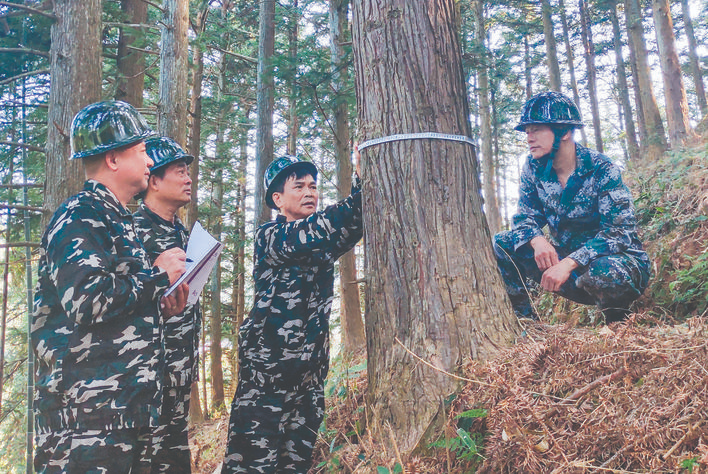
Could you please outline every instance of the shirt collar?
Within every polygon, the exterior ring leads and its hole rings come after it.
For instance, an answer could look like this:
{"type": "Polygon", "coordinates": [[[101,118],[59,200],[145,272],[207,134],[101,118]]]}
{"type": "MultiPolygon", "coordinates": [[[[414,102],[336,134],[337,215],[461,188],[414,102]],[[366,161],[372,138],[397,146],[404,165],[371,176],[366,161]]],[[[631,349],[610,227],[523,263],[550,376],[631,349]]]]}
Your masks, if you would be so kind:
{"type": "Polygon", "coordinates": [[[102,198],[105,204],[123,217],[132,216],[120,202],[118,198],[114,195],[112,191],[103,184],[93,179],[88,179],[84,185],[84,190],[97,194],[102,198]]]}

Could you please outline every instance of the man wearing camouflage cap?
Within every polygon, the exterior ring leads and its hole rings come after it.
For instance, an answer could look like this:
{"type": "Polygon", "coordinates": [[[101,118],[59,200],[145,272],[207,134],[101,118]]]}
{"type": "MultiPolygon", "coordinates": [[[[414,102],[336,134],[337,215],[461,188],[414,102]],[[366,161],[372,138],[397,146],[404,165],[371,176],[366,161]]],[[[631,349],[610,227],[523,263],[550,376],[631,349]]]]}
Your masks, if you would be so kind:
{"type": "Polygon", "coordinates": [[[152,162],[145,153],[144,139],[153,135],[143,117],[131,106],[123,102],[108,101],[88,105],[75,116],[71,128],[72,159],[82,159],[87,180],[82,191],[65,201],[53,215],[42,239],[31,332],[31,339],[37,362],[35,390],[36,473],[77,472],[150,472],[151,430],[157,426],[161,397],[160,376],[162,372],[161,319],[180,312],[184,308],[188,288],[184,284],[169,298],[161,297],[167,287],[184,272],[186,254],[180,249],[171,249],[159,256],[152,265],[134,229],[132,216],[126,209],[127,201],[146,188],[152,162]]]}
{"type": "MultiPolygon", "coordinates": [[[[163,338],[165,351],[165,364],[163,376],[163,401],[158,427],[155,431],[152,460],[153,472],[184,473],[191,472],[188,438],[188,417],[192,382],[198,381],[199,333],[201,322],[201,312],[198,304],[187,305],[184,311],[164,320],[163,338]]],[[[145,140],[146,152],[153,162],[147,189],[138,211],[134,213],[135,227],[152,262],[164,252],[172,248],[186,249],[188,234],[177,214],[178,210],[191,202],[191,180],[188,166],[195,158],[185,152],[178,143],[167,137],[153,137],[145,140]]]]}
{"type": "Polygon", "coordinates": [[[582,304],[596,305],[607,323],[627,317],[630,304],[641,295],[647,286],[650,275],[650,262],[637,235],[632,195],[622,181],[620,169],[606,156],[575,143],[572,130],[583,126],[580,112],[572,100],[559,92],[544,92],[533,97],[525,104],[516,130],[526,133],[530,153],[520,176],[518,211],[514,216],[512,230],[499,233],[494,237],[494,248],[498,264],[514,309],[519,317],[536,319],[537,315],[530,303],[525,281],[530,279],[540,283],[541,288],[582,304]],[[547,225],[548,236],[542,231],[547,225]]]}

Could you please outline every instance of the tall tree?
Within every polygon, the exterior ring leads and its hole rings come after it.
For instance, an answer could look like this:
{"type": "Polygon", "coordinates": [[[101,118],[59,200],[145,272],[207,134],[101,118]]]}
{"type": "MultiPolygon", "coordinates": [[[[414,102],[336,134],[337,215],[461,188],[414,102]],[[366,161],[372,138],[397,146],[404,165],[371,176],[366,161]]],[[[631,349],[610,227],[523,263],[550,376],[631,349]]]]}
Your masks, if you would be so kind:
{"type": "Polygon", "coordinates": [[[655,98],[648,61],[648,54],[644,37],[642,12],[639,0],[625,0],[625,10],[627,29],[631,39],[630,44],[634,51],[633,55],[636,73],[635,86],[640,92],[642,117],[646,134],[641,141],[642,155],[651,160],[659,157],[668,147],[665,130],[655,98]]]}
{"type": "Polygon", "coordinates": [[[495,161],[492,149],[491,115],[489,95],[490,91],[489,85],[488,62],[489,55],[485,45],[486,35],[484,5],[484,0],[477,0],[473,2],[475,13],[475,37],[476,41],[475,50],[477,54],[477,68],[478,84],[477,93],[479,104],[479,119],[481,123],[481,131],[483,188],[485,204],[485,211],[487,222],[492,233],[496,233],[501,230],[501,217],[497,200],[495,161]]]}
{"type": "MultiPolygon", "coordinates": [[[[343,44],[347,40],[349,0],[330,0],[329,5],[330,52],[332,73],[332,86],[334,94],[333,127],[337,170],[338,198],[343,199],[350,193],[352,171],[350,141],[349,110],[346,91],[349,80],[349,63],[343,44]]],[[[341,298],[340,309],[340,317],[342,328],[342,343],[344,351],[351,352],[364,347],[366,341],[360,303],[360,295],[357,281],[356,257],[353,249],[339,259],[339,263],[341,298]]]]}
{"type": "Polygon", "coordinates": [[[163,17],[160,52],[160,66],[159,99],[157,106],[157,130],[160,135],[171,137],[182,146],[186,146],[187,128],[188,95],[187,91],[188,83],[188,30],[189,0],[163,0],[163,17]]]}
{"type": "MultiPolygon", "coordinates": [[[[573,49],[571,45],[570,36],[570,32],[568,24],[567,15],[564,0],[559,0],[559,11],[562,25],[564,42],[566,51],[566,56],[568,71],[570,79],[570,85],[576,105],[580,108],[580,99],[576,77],[575,70],[573,49]]],[[[584,146],[587,146],[587,135],[584,127],[580,129],[581,137],[581,141],[584,146]]]]}
{"type": "Polygon", "coordinates": [[[581,21],[581,34],[584,47],[589,96],[591,105],[591,111],[593,119],[593,126],[595,137],[595,147],[598,151],[603,152],[603,146],[599,106],[597,95],[597,85],[595,59],[595,51],[591,27],[591,21],[586,0],[579,0],[579,6],[581,21]]]}
{"type": "Polygon", "coordinates": [[[550,89],[556,91],[561,91],[561,78],[554,30],[554,26],[552,18],[552,10],[549,0],[541,0],[541,6],[546,49],[546,58],[549,74],[550,89]]]}
{"type": "Polygon", "coordinates": [[[121,25],[117,54],[117,81],[115,95],[115,99],[125,101],[138,108],[142,108],[143,100],[145,62],[144,53],[137,48],[135,30],[136,26],[131,26],[145,24],[147,20],[147,3],[143,0],[121,0],[121,9],[125,19],[130,25],[121,25]]]}
{"type": "MultiPolygon", "coordinates": [[[[366,307],[370,427],[385,440],[389,425],[400,449],[408,453],[415,448],[441,415],[440,406],[458,384],[452,377],[430,367],[408,353],[407,348],[439,369],[454,372],[466,357],[484,359],[512,341],[519,329],[493,258],[490,233],[483,217],[479,180],[474,149],[466,143],[424,139],[385,142],[363,150],[367,274],[366,307]]],[[[454,0],[431,0],[423,3],[404,0],[357,0],[353,1],[353,40],[361,135],[367,140],[402,133],[441,132],[470,137],[471,131],[459,40],[457,34],[458,17],[454,0]]]]}
{"type": "Polygon", "coordinates": [[[275,0],[260,0],[259,5],[259,36],[258,59],[257,86],[256,98],[257,102],[256,161],[254,201],[255,210],[254,219],[256,226],[268,221],[271,215],[270,209],[265,205],[265,191],[262,177],[266,169],[273,159],[274,150],[273,135],[274,85],[272,60],[275,46],[275,0]]]}
{"type": "Polygon", "coordinates": [[[300,15],[298,4],[298,0],[291,0],[290,11],[288,18],[288,53],[290,74],[290,78],[288,104],[288,128],[287,153],[293,155],[297,155],[297,141],[299,128],[297,75],[298,67],[298,38],[300,15]]]}
{"type": "Polygon", "coordinates": [[[676,47],[669,1],[665,0],[652,0],[652,9],[664,87],[664,92],[666,104],[666,112],[669,129],[669,138],[672,146],[678,146],[693,133],[689,123],[687,98],[683,80],[683,76],[676,47]]]}
{"type": "Polygon", "coordinates": [[[97,0],[69,0],[54,3],[55,22],[51,28],[51,81],[49,101],[46,152],[46,176],[52,177],[45,182],[45,222],[62,202],[80,189],[84,180],[83,168],[80,160],[68,161],[70,154],[70,126],[74,115],[86,105],[100,99],[101,91],[101,2],[97,0]]]}
{"type": "Polygon", "coordinates": [[[684,27],[688,43],[688,51],[691,70],[698,104],[702,115],[704,116],[708,115],[708,103],[706,99],[706,94],[703,81],[703,74],[699,63],[697,51],[697,44],[690,12],[688,0],[681,0],[684,27]]]}

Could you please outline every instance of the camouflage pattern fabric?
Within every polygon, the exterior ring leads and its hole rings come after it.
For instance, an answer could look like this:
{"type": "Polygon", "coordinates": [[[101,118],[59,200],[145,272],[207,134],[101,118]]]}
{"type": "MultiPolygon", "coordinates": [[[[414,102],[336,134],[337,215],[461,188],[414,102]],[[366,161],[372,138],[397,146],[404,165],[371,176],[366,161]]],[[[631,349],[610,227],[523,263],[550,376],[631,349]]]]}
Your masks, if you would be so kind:
{"type": "Polygon", "coordinates": [[[191,472],[191,455],[188,440],[188,418],[191,390],[191,386],[165,387],[159,425],[153,432],[151,461],[152,465],[152,473],[187,474],[191,472]]]}
{"type": "Polygon", "coordinates": [[[518,212],[514,215],[512,230],[495,235],[495,253],[510,296],[517,310],[524,314],[528,299],[523,283],[524,278],[540,281],[541,273],[533,260],[533,250],[528,244],[534,237],[543,235],[542,229],[547,225],[551,241],[561,258],[570,257],[580,265],[559,293],[582,304],[597,304],[602,307],[621,305],[625,307],[640,295],[647,286],[650,275],[650,261],[636,233],[636,224],[632,195],[622,181],[620,169],[604,155],[576,144],[577,166],[563,189],[548,158],[536,159],[529,157],[522,171],[520,182],[518,212]]]}
{"type": "Polygon", "coordinates": [[[158,298],[169,285],[168,274],[152,265],[134,229],[132,217],[109,190],[98,182],[89,180],[82,191],[62,204],[52,218],[42,239],[31,332],[31,339],[37,362],[35,401],[35,428],[37,437],[67,430],[78,432],[91,430],[106,431],[157,426],[160,402],[160,380],[163,369],[158,298]]]}
{"type": "Polygon", "coordinates": [[[255,234],[254,266],[255,304],[240,330],[239,358],[240,362],[239,383],[232,406],[228,446],[223,472],[269,473],[274,472],[305,472],[311,461],[312,443],[323,417],[323,388],[329,365],[329,318],[333,296],[334,264],[339,257],[354,247],[362,235],[361,194],[357,187],[351,196],[304,219],[289,222],[282,216],[260,227],[255,234]]]}

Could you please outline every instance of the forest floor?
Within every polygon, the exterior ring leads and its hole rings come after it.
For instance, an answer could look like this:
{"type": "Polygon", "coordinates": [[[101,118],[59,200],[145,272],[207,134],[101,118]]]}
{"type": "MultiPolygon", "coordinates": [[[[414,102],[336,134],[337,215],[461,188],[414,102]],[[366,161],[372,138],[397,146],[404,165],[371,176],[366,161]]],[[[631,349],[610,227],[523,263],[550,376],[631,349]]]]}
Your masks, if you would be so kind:
{"type": "MultiPolygon", "coordinates": [[[[328,411],[316,446],[313,473],[503,473],[619,473],[708,472],[708,142],[702,138],[680,152],[672,152],[652,164],[633,165],[624,175],[634,195],[642,237],[653,262],[653,281],[627,321],[606,326],[598,323],[594,309],[569,303],[548,295],[535,297],[542,322],[526,324],[524,335],[516,345],[487,362],[470,361],[462,370],[468,381],[446,405],[447,422],[438,440],[432,440],[416,455],[402,456],[384,440],[375,439],[365,427],[366,364],[364,355],[334,361],[326,389],[328,411]]],[[[223,457],[228,420],[226,416],[195,427],[191,436],[195,473],[213,473],[223,457]]]]}

